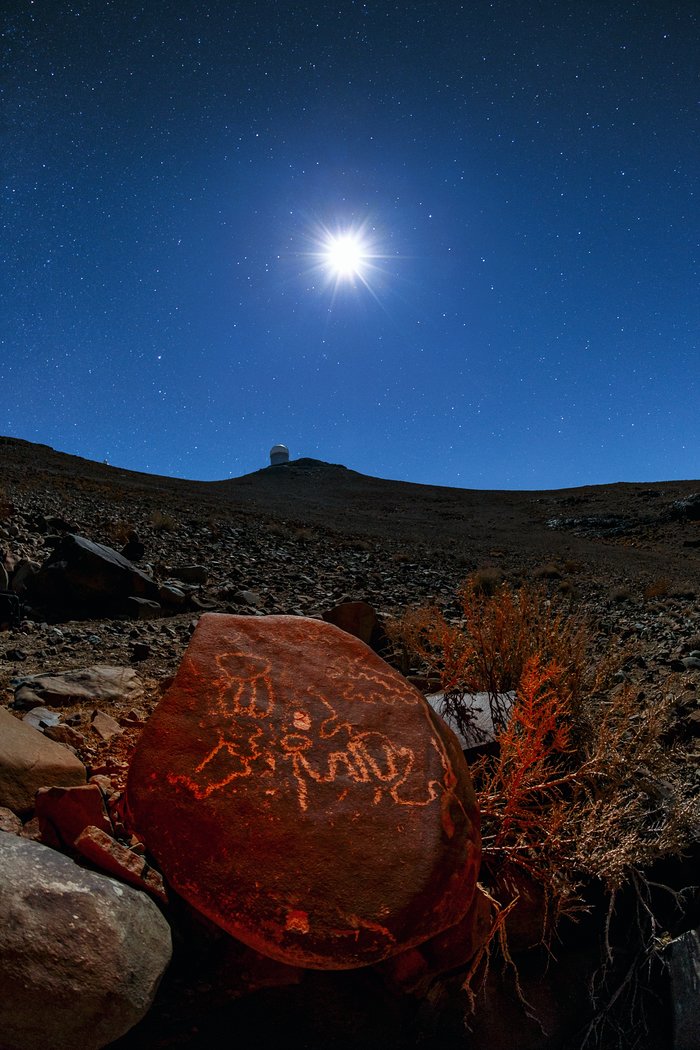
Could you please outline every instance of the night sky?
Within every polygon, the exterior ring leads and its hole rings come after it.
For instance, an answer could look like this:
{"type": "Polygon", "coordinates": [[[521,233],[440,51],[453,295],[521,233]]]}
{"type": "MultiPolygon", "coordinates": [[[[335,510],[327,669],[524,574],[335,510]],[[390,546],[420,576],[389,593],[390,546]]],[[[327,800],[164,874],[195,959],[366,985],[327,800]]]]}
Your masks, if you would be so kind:
{"type": "Polygon", "coordinates": [[[242,474],[266,465],[272,444],[381,477],[475,488],[549,488],[617,481],[697,478],[700,441],[698,237],[700,6],[693,0],[518,2],[231,2],[3,0],[0,351],[0,432],[129,469],[207,480],[242,474]],[[361,259],[338,277],[327,263],[325,241],[359,233],[361,259]]]}

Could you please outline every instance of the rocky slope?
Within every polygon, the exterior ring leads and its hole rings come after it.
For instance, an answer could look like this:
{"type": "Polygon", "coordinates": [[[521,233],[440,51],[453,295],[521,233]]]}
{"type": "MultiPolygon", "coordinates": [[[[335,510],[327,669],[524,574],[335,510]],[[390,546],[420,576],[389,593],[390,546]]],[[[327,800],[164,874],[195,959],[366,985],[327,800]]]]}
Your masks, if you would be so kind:
{"type": "MultiPolygon", "coordinates": [[[[17,702],[22,678],[102,665],[132,669],[142,684],[94,704],[74,695],[67,706],[39,696],[49,712],[56,710],[62,726],[44,729],[74,748],[90,774],[109,777],[110,790],[119,794],[136,740],[176,669],[202,610],[260,615],[282,613],[318,616],[344,600],[364,600],[386,618],[426,601],[455,612],[455,589],[469,572],[489,570],[510,581],[537,580],[590,619],[598,655],[619,654],[620,676],[632,682],[644,698],[673,694],[689,756],[688,776],[700,783],[700,660],[694,654],[700,650],[700,481],[622,484],[546,492],[471,491],[386,481],[313,460],[301,460],[222,482],[201,483],[144,475],[87,461],[15,439],[1,438],[0,554],[8,579],[24,603],[17,623],[6,609],[0,639],[0,704],[19,717],[37,701],[17,702]],[[74,534],[128,555],[153,585],[150,600],[117,608],[96,602],[82,611],[31,586],[38,570],[61,551],[66,536],[74,534]]],[[[156,1044],[153,1033],[119,1046],[200,1046],[192,1032],[175,1032],[178,1014],[171,1002],[163,1015],[174,1019],[168,1036],[156,1044]]],[[[374,990],[364,986],[360,993],[371,1003],[374,990]]]]}

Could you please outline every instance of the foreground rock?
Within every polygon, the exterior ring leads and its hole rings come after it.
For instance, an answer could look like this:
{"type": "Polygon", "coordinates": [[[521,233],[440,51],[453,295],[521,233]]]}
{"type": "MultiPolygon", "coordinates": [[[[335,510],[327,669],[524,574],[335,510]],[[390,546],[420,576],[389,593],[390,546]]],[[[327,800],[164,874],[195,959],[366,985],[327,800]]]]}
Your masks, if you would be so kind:
{"type": "Polygon", "coordinates": [[[120,608],[131,595],[155,601],[158,597],[158,587],[153,579],[112,548],[75,534],[70,534],[63,537],[32,582],[32,595],[62,612],[68,613],[77,608],[83,608],[97,614],[120,608]]]}
{"type": "Polygon", "coordinates": [[[255,617],[209,614],[202,617],[171,688],[147,724],[131,764],[126,792],[131,820],[173,888],[218,925],[258,951],[291,965],[333,969],[361,966],[392,956],[461,921],[474,895],[480,852],[478,815],[466,764],[454,737],[414,688],[362,643],[329,624],[300,617],[255,617]]]}
{"type": "Polygon", "coordinates": [[[141,680],[132,668],[101,665],[95,665],[90,667],[51,674],[47,673],[23,678],[15,689],[15,706],[27,710],[43,704],[55,706],[66,706],[83,703],[110,703],[121,701],[136,703],[142,698],[144,689],[141,680]]]}
{"type": "Polygon", "coordinates": [[[85,784],[86,771],[82,762],[66,747],[45,738],[41,732],[16,718],[8,711],[0,708],[0,805],[8,808],[20,815],[27,814],[33,809],[36,792],[42,787],[55,785],[65,787],[85,784]]]}
{"type": "Polygon", "coordinates": [[[171,955],[170,929],[155,905],[143,894],[104,876],[83,870],[63,855],[37,843],[0,832],[0,1018],[0,1044],[4,1050],[98,1050],[122,1035],[142,1018],[150,1006],[171,955]]]}

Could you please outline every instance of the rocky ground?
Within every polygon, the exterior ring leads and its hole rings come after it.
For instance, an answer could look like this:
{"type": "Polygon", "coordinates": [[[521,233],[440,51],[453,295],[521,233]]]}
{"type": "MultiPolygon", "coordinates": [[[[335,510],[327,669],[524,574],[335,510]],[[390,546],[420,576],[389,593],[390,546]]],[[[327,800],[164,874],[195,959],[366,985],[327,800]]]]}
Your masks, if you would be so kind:
{"type": "MultiPolygon", "coordinates": [[[[123,786],[130,755],[143,726],[176,669],[201,611],[214,610],[255,616],[278,613],[318,616],[344,600],[364,600],[388,618],[415,604],[434,602],[452,611],[457,585],[468,573],[489,568],[509,580],[540,580],[592,622],[598,655],[619,652],[620,675],[634,683],[642,698],[673,694],[688,748],[688,776],[700,780],[700,653],[700,482],[625,484],[547,492],[484,492],[419,486],[364,477],[342,467],[306,460],[220,483],[195,483],[127,472],[12,439],[1,438],[0,551],[9,579],[29,579],[69,533],[118,550],[127,549],[140,570],[157,583],[161,601],[80,613],[18,589],[25,604],[18,624],[7,621],[0,635],[0,704],[18,714],[14,697],[23,677],[102,664],[136,670],[143,690],[99,705],[115,723],[96,722],[94,704],[73,703],[59,715],[72,732],[71,743],[91,774],[108,775],[115,793],[123,786]]],[[[118,1046],[201,1046],[191,1017],[162,1043],[121,1040],[118,1046]]],[[[323,978],[319,978],[312,994],[324,998],[323,978]]]]}

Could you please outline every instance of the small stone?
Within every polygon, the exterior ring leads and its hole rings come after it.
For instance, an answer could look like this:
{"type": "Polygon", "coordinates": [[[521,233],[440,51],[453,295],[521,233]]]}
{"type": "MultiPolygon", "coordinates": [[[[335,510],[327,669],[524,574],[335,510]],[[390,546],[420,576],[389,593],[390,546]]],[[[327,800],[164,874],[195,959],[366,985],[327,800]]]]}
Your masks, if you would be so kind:
{"type": "Polygon", "coordinates": [[[54,726],[50,726],[43,730],[44,736],[51,740],[69,747],[73,749],[79,749],[84,745],[85,739],[83,735],[75,730],[72,726],[62,723],[54,726]]]}
{"type": "Polygon", "coordinates": [[[691,655],[682,659],[681,662],[683,666],[686,670],[695,670],[700,669],[700,658],[691,655]]]}
{"type": "Polygon", "coordinates": [[[165,574],[185,583],[192,584],[205,584],[208,577],[208,573],[206,567],[196,564],[191,565],[177,566],[168,567],[165,571],[165,574]]]}
{"type": "Polygon", "coordinates": [[[149,658],[151,655],[152,650],[150,645],[144,642],[138,642],[133,645],[131,655],[132,662],[140,662],[149,658]]]}
{"type": "Polygon", "coordinates": [[[41,731],[49,727],[58,725],[60,721],[60,715],[44,707],[34,707],[23,716],[22,721],[41,731]]]}
{"type": "Polygon", "coordinates": [[[184,606],[187,600],[187,596],[183,590],[174,585],[168,584],[163,584],[159,589],[159,598],[162,603],[174,607],[179,607],[184,606]]]}
{"type": "Polygon", "coordinates": [[[118,722],[111,716],[100,710],[97,710],[92,713],[91,720],[91,728],[101,739],[107,742],[111,740],[114,736],[122,733],[123,731],[118,722]]]}
{"type": "Polygon", "coordinates": [[[11,810],[6,807],[0,807],[0,831],[15,834],[20,834],[22,829],[22,823],[18,816],[11,810]]]}
{"type": "Polygon", "coordinates": [[[123,845],[99,827],[86,827],[76,839],[74,846],[79,853],[102,870],[150,893],[163,903],[167,903],[168,898],[162,878],[158,872],[149,866],[140,852],[134,851],[123,845]]]}
{"type": "Polygon", "coordinates": [[[134,596],[129,596],[125,602],[125,608],[127,615],[133,618],[141,620],[151,620],[159,617],[162,611],[162,607],[158,601],[134,596]]]}
{"type": "Polygon", "coordinates": [[[21,662],[27,659],[27,653],[23,650],[19,648],[14,648],[6,651],[5,654],[5,659],[14,662],[21,662]]]}

